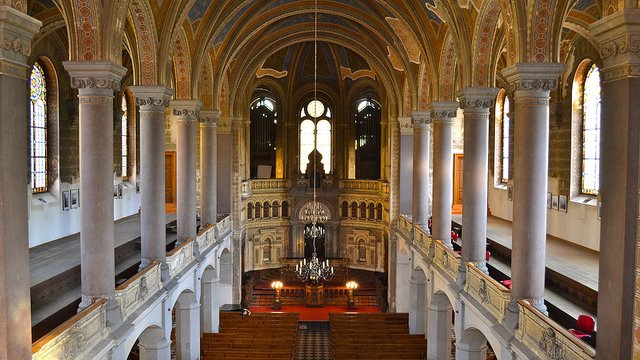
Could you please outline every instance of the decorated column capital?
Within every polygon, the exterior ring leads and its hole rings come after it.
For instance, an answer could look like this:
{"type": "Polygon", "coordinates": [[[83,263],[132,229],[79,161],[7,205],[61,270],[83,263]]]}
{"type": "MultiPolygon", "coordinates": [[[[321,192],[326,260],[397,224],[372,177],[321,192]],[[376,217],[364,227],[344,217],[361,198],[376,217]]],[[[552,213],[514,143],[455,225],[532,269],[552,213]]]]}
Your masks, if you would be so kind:
{"type": "Polygon", "coordinates": [[[172,100],[170,104],[172,111],[172,115],[177,118],[178,122],[194,121],[194,122],[198,120],[200,110],[202,106],[202,102],[198,100],[172,100]]]}
{"type": "Polygon", "coordinates": [[[400,128],[401,135],[413,135],[412,119],[411,117],[397,117],[400,128]]]}
{"type": "Polygon", "coordinates": [[[549,97],[549,92],[557,88],[560,76],[564,70],[565,65],[558,63],[518,63],[501,70],[507,80],[510,92],[521,92],[525,91],[534,96],[537,92],[540,96],[549,97]]]}
{"type": "Polygon", "coordinates": [[[488,114],[490,108],[491,108],[495,105],[496,97],[499,91],[497,88],[487,87],[465,87],[456,93],[456,94],[459,99],[459,107],[466,112],[472,111],[485,112],[488,114]]]}
{"type": "Polygon", "coordinates": [[[592,34],[598,43],[598,50],[604,63],[604,68],[602,74],[604,82],[613,81],[624,78],[635,77],[640,77],[640,9],[634,8],[626,8],[621,11],[597,21],[590,25],[590,29],[592,34]]]}
{"type": "Polygon", "coordinates": [[[459,103],[455,102],[432,102],[429,106],[433,123],[446,124],[453,124],[453,118],[455,118],[459,107],[459,103]]]}
{"type": "Polygon", "coordinates": [[[18,10],[3,4],[0,8],[0,74],[24,79],[28,78],[27,60],[31,52],[32,39],[38,32],[43,24],[39,21],[18,10]]]}
{"type": "Polygon", "coordinates": [[[218,122],[220,121],[221,113],[219,110],[201,110],[200,113],[200,124],[201,126],[212,127],[217,127],[218,122]]]}
{"type": "Polygon", "coordinates": [[[411,123],[414,129],[419,128],[425,128],[431,124],[431,113],[428,111],[414,111],[412,114],[411,123]]]}
{"type": "Polygon", "coordinates": [[[113,102],[114,91],[119,91],[122,77],[126,74],[127,68],[117,64],[107,61],[67,61],[62,64],[69,74],[71,79],[71,88],[78,89],[79,95],[79,102],[89,104],[99,104],[113,102]]]}
{"type": "Polygon", "coordinates": [[[137,106],[139,106],[141,111],[162,111],[169,106],[171,97],[174,93],[172,89],[162,86],[133,86],[129,87],[136,99],[135,101],[137,106]]]}

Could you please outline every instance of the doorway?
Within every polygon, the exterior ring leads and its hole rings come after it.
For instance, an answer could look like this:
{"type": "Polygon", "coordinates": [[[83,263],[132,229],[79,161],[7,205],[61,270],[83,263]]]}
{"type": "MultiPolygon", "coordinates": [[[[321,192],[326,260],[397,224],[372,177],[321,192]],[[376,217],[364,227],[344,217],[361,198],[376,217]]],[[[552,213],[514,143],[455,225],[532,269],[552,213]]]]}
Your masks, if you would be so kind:
{"type": "Polygon", "coordinates": [[[165,212],[176,212],[176,201],[177,197],[176,190],[176,151],[166,151],[165,154],[165,212]]]}

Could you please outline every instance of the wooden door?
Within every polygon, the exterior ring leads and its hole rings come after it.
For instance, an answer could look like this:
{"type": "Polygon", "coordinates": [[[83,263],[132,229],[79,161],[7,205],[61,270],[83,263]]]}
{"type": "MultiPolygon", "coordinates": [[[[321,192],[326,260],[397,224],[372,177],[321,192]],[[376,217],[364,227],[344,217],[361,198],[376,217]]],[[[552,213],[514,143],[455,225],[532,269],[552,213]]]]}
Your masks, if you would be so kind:
{"type": "Polygon", "coordinates": [[[177,197],[176,190],[176,151],[166,151],[165,154],[165,204],[166,211],[171,212],[176,212],[176,201],[177,197]]]}
{"type": "Polygon", "coordinates": [[[457,213],[461,212],[463,201],[463,168],[464,154],[454,154],[454,177],[453,212],[457,213]]]}

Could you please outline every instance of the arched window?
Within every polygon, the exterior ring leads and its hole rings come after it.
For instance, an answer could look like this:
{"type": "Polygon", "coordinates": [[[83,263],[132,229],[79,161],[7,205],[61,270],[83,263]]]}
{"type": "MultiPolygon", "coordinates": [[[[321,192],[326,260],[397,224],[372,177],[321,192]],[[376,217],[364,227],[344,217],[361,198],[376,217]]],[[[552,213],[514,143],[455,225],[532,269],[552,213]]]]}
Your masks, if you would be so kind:
{"type": "Polygon", "coordinates": [[[358,206],[356,202],[352,202],[351,207],[351,217],[353,218],[357,218],[358,206]]]}
{"type": "Polygon", "coordinates": [[[380,160],[381,152],[380,148],[381,126],[381,109],[378,103],[370,99],[363,99],[357,102],[356,107],[355,121],[356,125],[356,137],[355,141],[356,157],[356,179],[380,179],[380,160]]]}
{"type": "Polygon", "coordinates": [[[378,221],[382,221],[382,215],[383,217],[382,211],[383,213],[383,207],[381,203],[378,203],[377,208],[377,219],[378,221]]]}
{"type": "Polygon", "coordinates": [[[48,192],[48,170],[47,165],[48,160],[47,127],[47,113],[48,109],[47,102],[46,81],[45,72],[37,61],[32,68],[30,79],[30,109],[31,161],[31,184],[33,193],[48,192]]]}
{"type": "Polygon", "coordinates": [[[273,203],[272,210],[272,217],[276,218],[279,217],[279,212],[280,206],[278,201],[276,201],[273,203]]]}
{"type": "Polygon", "coordinates": [[[247,206],[247,215],[248,219],[253,219],[254,207],[253,203],[249,203],[247,206]]]}
{"type": "Polygon", "coordinates": [[[582,107],[583,111],[582,122],[582,166],[581,193],[592,195],[597,195],[599,190],[599,171],[600,149],[601,102],[601,89],[599,68],[594,63],[589,69],[585,79],[582,97],[582,107]]]}
{"type": "Polygon", "coordinates": [[[121,107],[122,111],[121,124],[121,155],[122,159],[121,166],[121,174],[123,180],[128,180],[128,117],[127,102],[127,98],[123,93],[121,107]]]}
{"type": "Polygon", "coordinates": [[[261,218],[261,213],[262,207],[260,202],[259,202],[255,204],[255,218],[257,219],[261,218]]]}
{"type": "Polygon", "coordinates": [[[306,173],[309,160],[309,155],[315,148],[322,156],[322,166],[326,174],[330,173],[331,167],[331,110],[325,104],[318,100],[312,100],[302,108],[300,114],[301,118],[300,129],[300,145],[299,164],[301,173],[306,173]],[[316,135],[317,139],[314,139],[314,130],[316,130],[316,135]]]}
{"type": "Polygon", "coordinates": [[[349,205],[347,201],[345,201],[342,203],[341,210],[341,217],[343,218],[347,218],[348,216],[349,209],[349,205]]]}
{"type": "Polygon", "coordinates": [[[369,211],[368,218],[370,220],[374,220],[375,218],[375,205],[372,201],[370,204],[369,202],[369,206],[368,213],[369,211]]]}
{"type": "Polygon", "coordinates": [[[601,106],[601,83],[599,67],[589,59],[584,59],[576,70],[573,86],[573,102],[572,147],[572,161],[571,192],[572,196],[580,195],[597,196],[599,191],[599,182],[600,170],[599,166],[600,152],[601,106]]]}
{"type": "Polygon", "coordinates": [[[510,174],[510,168],[509,164],[510,160],[510,147],[511,141],[510,132],[511,128],[510,113],[510,99],[505,89],[501,89],[498,95],[495,107],[496,141],[496,176],[495,176],[497,184],[504,184],[508,183],[510,174]]]}
{"type": "Polygon", "coordinates": [[[366,203],[362,202],[360,205],[360,218],[362,219],[366,219],[366,213],[367,207],[366,203]]]}
{"type": "Polygon", "coordinates": [[[286,217],[285,218],[289,217],[289,203],[286,201],[285,200],[282,204],[282,217],[286,217]]]}
{"type": "Polygon", "coordinates": [[[270,262],[271,258],[271,239],[266,239],[263,248],[263,262],[270,262]]]}
{"type": "Polygon", "coordinates": [[[358,257],[360,262],[366,262],[366,251],[365,242],[362,238],[358,243],[358,257]]]}
{"type": "Polygon", "coordinates": [[[276,103],[273,99],[262,97],[253,101],[250,110],[250,154],[251,178],[271,178],[275,176],[276,150],[277,114],[276,103]]]}
{"type": "Polygon", "coordinates": [[[265,202],[263,208],[263,216],[264,218],[268,218],[270,217],[270,213],[271,207],[269,202],[265,202]]]}

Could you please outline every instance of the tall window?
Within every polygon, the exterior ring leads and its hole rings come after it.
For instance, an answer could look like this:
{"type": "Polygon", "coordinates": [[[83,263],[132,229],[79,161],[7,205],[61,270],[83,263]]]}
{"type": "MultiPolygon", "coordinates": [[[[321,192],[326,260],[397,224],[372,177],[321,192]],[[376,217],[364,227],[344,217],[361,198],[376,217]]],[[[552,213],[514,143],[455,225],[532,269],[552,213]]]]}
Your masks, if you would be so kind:
{"type": "Polygon", "coordinates": [[[127,102],[127,98],[123,93],[122,99],[122,103],[121,107],[122,111],[121,124],[121,151],[122,165],[121,169],[122,179],[125,180],[128,178],[128,170],[127,172],[128,164],[128,121],[127,102]]]}
{"type": "MultiPolygon", "coordinates": [[[[300,131],[300,147],[299,164],[301,173],[306,173],[309,160],[309,154],[316,148],[323,158],[318,160],[324,168],[325,173],[330,173],[331,167],[331,110],[323,102],[316,100],[312,100],[305,106],[301,110],[300,114],[301,118],[300,131]],[[317,141],[314,137],[314,130],[317,130],[317,141]]],[[[320,164],[316,164],[320,168],[320,164]]]]}
{"type": "Polygon", "coordinates": [[[585,78],[582,96],[582,164],[581,193],[592,195],[597,195],[599,190],[599,179],[600,139],[601,109],[601,90],[599,69],[594,63],[589,69],[585,78]]]}
{"type": "Polygon", "coordinates": [[[252,178],[271,178],[275,176],[276,154],[277,109],[275,101],[266,97],[262,97],[255,100],[252,104],[250,110],[250,118],[251,122],[250,133],[250,168],[252,178]]]}
{"type": "Polygon", "coordinates": [[[30,110],[31,162],[32,193],[46,192],[48,190],[47,171],[47,115],[46,80],[44,71],[37,61],[32,68],[30,79],[30,110]]]}
{"type": "Polygon", "coordinates": [[[378,103],[370,99],[364,99],[357,102],[355,118],[356,128],[356,138],[355,142],[356,156],[356,179],[380,179],[380,147],[381,127],[380,123],[381,119],[381,110],[378,103]]]}
{"type": "Polygon", "coordinates": [[[497,170],[496,183],[506,184],[509,181],[510,171],[509,163],[510,159],[510,145],[511,141],[510,136],[510,128],[511,126],[509,113],[510,111],[510,98],[503,88],[499,93],[495,111],[496,123],[496,136],[499,140],[499,144],[496,144],[497,154],[499,163],[496,170],[497,170]]]}

